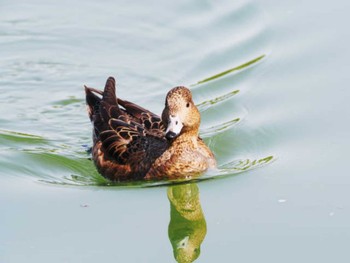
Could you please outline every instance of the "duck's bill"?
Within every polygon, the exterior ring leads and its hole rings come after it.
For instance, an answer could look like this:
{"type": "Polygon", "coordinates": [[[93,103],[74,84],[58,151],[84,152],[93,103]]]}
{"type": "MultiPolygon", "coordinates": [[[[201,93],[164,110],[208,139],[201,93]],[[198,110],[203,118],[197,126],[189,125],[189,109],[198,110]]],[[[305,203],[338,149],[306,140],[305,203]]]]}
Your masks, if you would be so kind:
{"type": "Polygon", "coordinates": [[[180,119],[177,115],[173,116],[170,115],[169,117],[169,121],[167,129],[165,133],[166,138],[169,139],[173,139],[179,135],[182,129],[183,125],[180,119]]]}

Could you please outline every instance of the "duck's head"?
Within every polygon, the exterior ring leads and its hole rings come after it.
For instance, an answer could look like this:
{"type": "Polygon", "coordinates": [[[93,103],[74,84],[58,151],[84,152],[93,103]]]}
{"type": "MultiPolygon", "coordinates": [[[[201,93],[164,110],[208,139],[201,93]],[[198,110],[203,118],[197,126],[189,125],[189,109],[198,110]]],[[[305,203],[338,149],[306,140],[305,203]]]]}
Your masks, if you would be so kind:
{"type": "Polygon", "coordinates": [[[192,133],[198,135],[199,126],[200,124],[200,114],[192,99],[192,95],[191,92],[188,88],[180,86],[174,88],[169,91],[166,97],[165,103],[165,107],[162,114],[162,120],[167,128],[165,134],[167,139],[173,139],[179,135],[185,133],[192,133]]]}

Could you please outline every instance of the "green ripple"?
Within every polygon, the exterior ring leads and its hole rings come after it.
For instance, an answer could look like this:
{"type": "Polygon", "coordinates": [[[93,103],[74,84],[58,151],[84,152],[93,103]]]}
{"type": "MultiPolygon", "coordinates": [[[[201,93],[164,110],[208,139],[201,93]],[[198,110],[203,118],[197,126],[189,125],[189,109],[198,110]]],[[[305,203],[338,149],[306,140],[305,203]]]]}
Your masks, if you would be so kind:
{"type": "Polygon", "coordinates": [[[84,101],[83,99],[79,99],[73,96],[69,96],[71,97],[68,97],[68,99],[65,99],[53,102],[52,104],[55,106],[67,106],[73,104],[80,103],[84,101]]]}
{"type": "Polygon", "coordinates": [[[218,134],[223,132],[227,130],[236,124],[240,121],[240,118],[236,118],[229,121],[222,123],[219,124],[205,129],[200,132],[201,137],[206,138],[211,137],[218,134]]]}
{"type": "Polygon", "coordinates": [[[216,98],[204,101],[196,105],[197,106],[199,111],[202,113],[214,105],[226,100],[239,93],[239,90],[235,90],[221,96],[216,97],[216,98]]]}
{"type": "Polygon", "coordinates": [[[11,145],[14,143],[37,144],[40,144],[47,143],[46,139],[40,136],[31,134],[13,131],[7,130],[0,130],[0,144],[2,145],[6,145],[10,144],[11,145]]]}
{"type": "Polygon", "coordinates": [[[218,78],[222,77],[230,73],[244,69],[258,62],[263,59],[266,55],[264,54],[243,64],[227,70],[220,73],[216,74],[212,76],[199,81],[197,83],[190,85],[193,86],[194,86],[211,81],[218,78]]]}

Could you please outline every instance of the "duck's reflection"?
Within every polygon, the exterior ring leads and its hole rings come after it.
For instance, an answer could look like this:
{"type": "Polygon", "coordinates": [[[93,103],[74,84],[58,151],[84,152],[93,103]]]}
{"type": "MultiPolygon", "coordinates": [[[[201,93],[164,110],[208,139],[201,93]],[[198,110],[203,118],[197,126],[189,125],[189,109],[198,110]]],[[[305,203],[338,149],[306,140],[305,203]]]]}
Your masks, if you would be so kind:
{"type": "Polygon", "coordinates": [[[168,189],[168,196],[171,208],[171,217],[168,230],[169,238],[173,248],[174,257],[179,263],[192,262],[197,259],[200,253],[200,246],[204,239],[207,231],[205,218],[201,206],[199,196],[199,190],[197,184],[192,183],[190,184],[186,184],[171,186],[168,189]]]}

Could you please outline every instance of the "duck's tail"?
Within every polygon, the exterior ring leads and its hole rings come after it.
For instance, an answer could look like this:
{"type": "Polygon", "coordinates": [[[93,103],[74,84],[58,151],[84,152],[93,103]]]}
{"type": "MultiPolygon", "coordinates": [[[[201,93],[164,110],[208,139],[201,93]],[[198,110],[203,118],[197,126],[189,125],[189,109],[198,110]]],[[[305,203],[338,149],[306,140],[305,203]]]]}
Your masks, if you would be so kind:
{"type": "Polygon", "coordinates": [[[96,89],[85,86],[84,85],[85,89],[86,97],[86,102],[88,114],[91,121],[93,121],[93,116],[96,115],[99,110],[100,102],[101,102],[101,98],[96,95],[96,93],[102,95],[102,92],[96,89]]]}
{"type": "Polygon", "coordinates": [[[100,116],[100,109],[101,101],[105,102],[106,104],[113,105],[117,105],[117,100],[115,90],[115,80],[113,77],[109,77],[106,82],[106,84],[103,92],[97,89],[84,86],[85,87],[86,99],[87,109],[90,120],[93,122],[96,120],[96,116],[100,116]]]}

